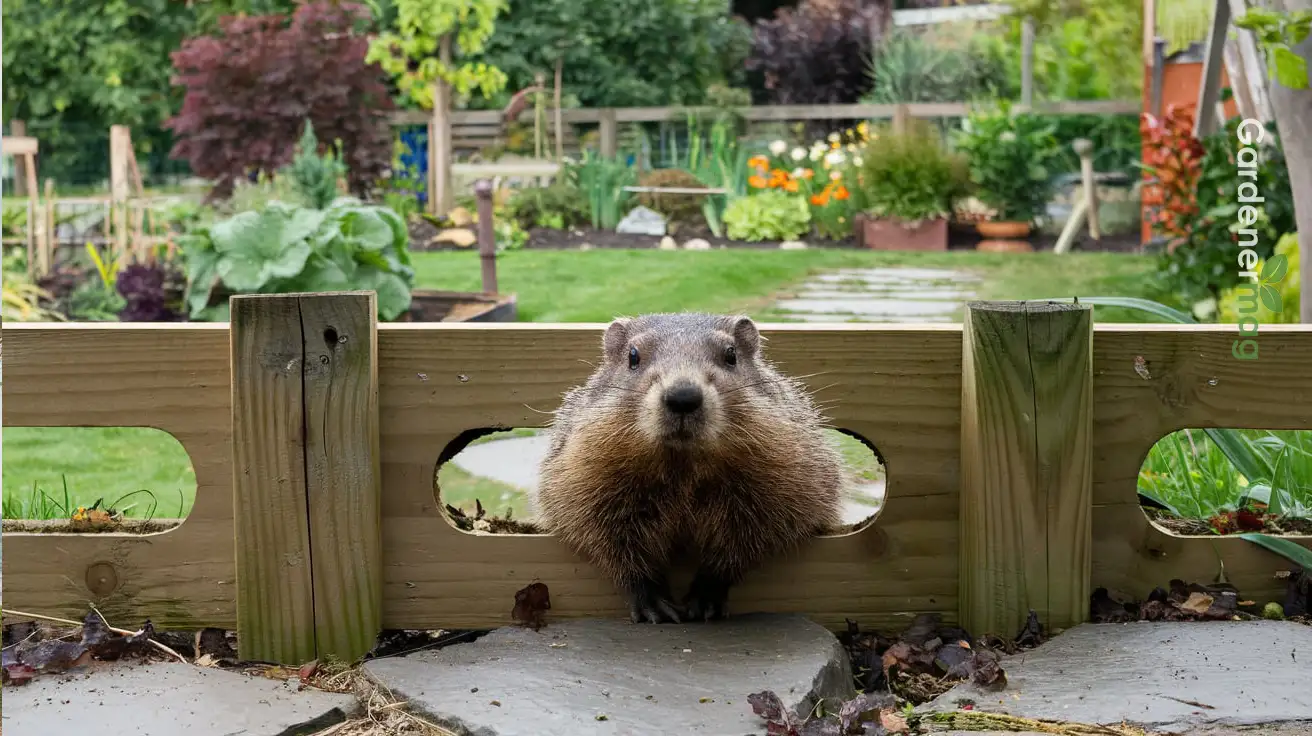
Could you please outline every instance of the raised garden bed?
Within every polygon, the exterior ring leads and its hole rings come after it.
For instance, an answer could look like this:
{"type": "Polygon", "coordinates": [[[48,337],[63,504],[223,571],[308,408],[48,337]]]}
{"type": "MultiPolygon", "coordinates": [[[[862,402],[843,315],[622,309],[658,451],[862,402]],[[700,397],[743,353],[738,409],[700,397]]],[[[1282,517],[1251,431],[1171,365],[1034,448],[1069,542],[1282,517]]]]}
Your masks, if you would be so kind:
{"type": "Polygon", "coordinates": [[[399,322],[514,322],[517,317],[517,296],[513,294],[489,294],[478,292],[461,292],[413,289],[410,311],[399,318],[399,322]]]}

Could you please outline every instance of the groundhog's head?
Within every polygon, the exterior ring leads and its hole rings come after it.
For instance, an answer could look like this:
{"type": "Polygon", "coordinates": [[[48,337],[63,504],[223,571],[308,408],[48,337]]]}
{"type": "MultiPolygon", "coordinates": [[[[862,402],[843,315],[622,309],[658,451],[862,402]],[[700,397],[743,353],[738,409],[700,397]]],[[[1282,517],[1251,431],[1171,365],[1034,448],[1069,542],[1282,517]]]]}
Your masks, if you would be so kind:
{"type": "Polygon", "coordinates": [[[637,430],[637,435],[654,443],[677,447],[713,441],[723,433],[732,416],[758,393],[751,390],[762,385],[760,366],[761,337],[754,322],[747,317],[697,314],[658,314],[614,320],[604,334],[603,391],[613,400],[600,409],[617,413],[637,430]]]}

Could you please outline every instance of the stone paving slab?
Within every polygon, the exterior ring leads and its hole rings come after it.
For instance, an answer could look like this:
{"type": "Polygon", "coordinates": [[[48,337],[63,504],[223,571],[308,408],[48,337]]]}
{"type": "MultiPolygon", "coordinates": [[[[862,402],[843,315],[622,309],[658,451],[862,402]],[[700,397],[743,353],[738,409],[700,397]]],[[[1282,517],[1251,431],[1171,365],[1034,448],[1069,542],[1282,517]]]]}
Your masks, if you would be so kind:
{"type": "Polygon", "coordinates": [[[790,708],[809,712],[817,697],[850,699],[854,694],[848,654],[828,630],[798,615],[748,614],[717,622],[681,625],[630,624],[627,620],[576,620],[551,623],[539,632],[517,627],[499,629],[474,642],[405,656],[371,661],[365,665],[368,674],[430,718],[464,736],[527,734],[553,736],[706,734],[720,736],[760,733],[763,725],[746,700],[748,693],[773,689],[790,708]]]}
{"type": "Polygon", "coordinates": [[[147,664],[119,662],[102,665],[87,673],[39,676],[23,687],[5,687],[3,699],[3,730],[10,735],[79,736],[92,733],[102,736],[294,736],[314,733],[346,719],[359,706],[354,696],[308,690],[297,692],[294,685],[238,673],[174,662],[147,664]]]}
{"type": "Polygon", "coordinates": [[[1312,627],[1286,622],[1255,621],[1243,622],[1084,624],[1064,633],[1038,648],[1005,660],[1008,688],[999,692],[982,691],[970,685],[958,686],[920,710],[951,710],[961,698],[975,700],[977,710],[1006,713],[1023,717],[1106,724],[1124,721],[1163,731],[1208,733],[1203,727],[1233,728],[1263,724],[1312,721],[1312,627]]]}
{"type": "Polygon", "coordinates": [[[961,309],[961,303],[953,302],[895,298],[891,299],[854,297],[845,299],[781,299],[774,304],[777,309],[794,313],[824,313],[868,317],[881,316],[891,318],[900,318],[950,315],[961,309]]]}

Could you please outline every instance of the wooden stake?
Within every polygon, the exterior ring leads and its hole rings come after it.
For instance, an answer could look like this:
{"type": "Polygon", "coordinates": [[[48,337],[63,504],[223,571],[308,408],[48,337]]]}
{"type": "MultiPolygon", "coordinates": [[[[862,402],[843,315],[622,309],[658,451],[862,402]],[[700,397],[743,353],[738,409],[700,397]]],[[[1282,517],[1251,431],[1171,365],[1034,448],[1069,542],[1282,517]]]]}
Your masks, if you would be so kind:
{"type": "MultiPolygon", "coordinates": [[[[440,79],[435,83],[433,95],[434,102],[429,135],[429,169],[430,173],[429,212],[435,215],[443,215],[451,209],[453,196],[451,189],[452,139],[450,114],[451,108],[451,87],[445,80],[440,79]]],[[[444,67],[449,68],[452,57],[452,38],[449,34],[440,40],[439,59],[444,67]]]]}
{"type": "Polygon", "coordinates": [[[1082,183],[1087,210],[1086,215],[1089,227],[1090,237],[1095,240],[1100,240],[1100,227],[1098,215],[1098,202],[1095,175],[1093,164],[1093,143],[1088,139],[1077,139],[1072,145],[1080,160],[1082,177],[1082,183]]]}
{"type": "Polygon", "coordinates": [[[609,159],[616,158],[618,151],[618,128],[617,115],[614,108],[605,108],[600,110],[599,139],[600,154],[602,158],[609,159]]]}
{"type": "Polygon", "coordinates": [[[563,57],[556,60],[554,83],[554,116],[555,138],[555,150],[557,163],[563,163],[564,157],[564,146],[562,112],[562,91],[563,57]]]}
{"type": "MultiPolygon", "coordinates": [[[[14,178],[13,195],[18,196],[28,196],[36,193],[29,186],[27,177],[29,155],[16,155],[14,159],[14,178]]],[[[10,137],[26,137],[25,121],[16,119],[10,122],[10,137]]]]}
{"type": "Polygon", "coordinates": [[[1087,619],[1091,568],[1092,450],[1092,313],[1090,305],[1035,302],[974,303],[967,305],[963,334],[963,359],[960,575],[960,609],[962,625],[977,635],[1015,636],[1032,608],[1047,627],[1067,627],[1087,619]]]}

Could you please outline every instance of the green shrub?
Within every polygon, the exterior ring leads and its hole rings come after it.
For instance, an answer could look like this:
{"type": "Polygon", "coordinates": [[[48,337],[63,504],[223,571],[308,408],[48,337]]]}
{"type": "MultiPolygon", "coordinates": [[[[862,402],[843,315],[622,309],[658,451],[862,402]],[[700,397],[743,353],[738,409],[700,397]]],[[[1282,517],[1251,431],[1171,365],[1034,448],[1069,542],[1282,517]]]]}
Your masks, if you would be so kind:
{"type": "Polygon", "coordinates": [[[964,160],[946,149],[937,133],[927,125],[913,125],[907,133],[883,132],[869,141],[863,154],[857,177],[858,200],[866,211],[876,216],[894,218],[910,223],[946,217],[951,213],[952,202],[963,192],[967,174],[964,160]]]}
{"type": "Polygon", "coordinates": [[[953,46],[948,39],[940,39],[935,35],[898,30],[882,44],[874,55],[870,73],[873,78],[873,88],[865,97],[865,101],[878,104],[960,102],[983,98],[1009,98],[1015,95],[1004,57],[991,53],[992,47],[975,41],[979,36],[972,34],[966,44],[953,46]]]}
{"type": "Polygon", "coordinates": [[[810,210],[804,198],[778,191],[767,191],[752,196],[740,197],[729,202],[723,215],[729,239],[751,242],[782,240],[795,240],[803,236],[809,229],[811,219],[810,210]]]}
{"type": "Polygon", "coordinates": [[[599,229],[613,229],[620,223],[624,209],[633,197],[623,189],[631,185],[635,178],[635,170],[622,160],[603,158],[585,150],[581,160],[568,166],[565,172],[565,180],[578,188],[584,194],[588,207],[589,219],[593,227],[599,229]]]}
{"type": "Polygon", "coordinates": [[[560,230],[588,225],[590,218],[588,202],[583,192],[574,184],[564,181],[556,181],[545,187],[528,187],[515,191],[507,205],[508,214],[524,229],[539,227],[560,230]]]}
{"type": "MultiPolygon", "coordinates": [[[[668,221],[674,223],[690,223],[700,218],[705,195],[657,193],[644,193],[638,195],[639,203],[666,216],[668,221]]],[[[707,188],[698,177],[687,171],[680,169],[659,169],[642,175],[638,180],[639,186],[648,187],[698,189],[707,188]]]]}
{"type": "Polygon", "coordinates": [[[1053,135],[1054,127],[1040,116],[1025,114],[1012,115],[1007,104],[995,110],[971,113],[956,136],[956,147],[968,156],[971,181],[981,202],[996,210],[998,220],[1032,222],[1043,213],[1050,198],[1053,175],[1052,167],[1058,153],[1057,142],[1053,135]]]}
{"type": "Polygon", "coordinates": [[[263,210],[243,212],[188,233],[180,240],[188,271],[187,304],[193,319],[227,320],[227,303],[211,307],[211,296],[216,286],[231,294],[372,290],[377,292],[379,319],[393,320],[409,308],[414,275],[407,250],[408,234],[404,220],[392,210],[343,198],[325,211],[271,201],[263,210]]]}
{"type": "Polygon", "coordinates": [[[292,187],[306,204],[316,209],[326,209],[339,195],[339,180],[347,175],[348,169],[331,147],[324,155],[318,153],[318,140],[314,133],[312,122],[307,119],[303,135],[297,144],[296,151],[292,162],[278,173],[289,179],[292,187]]]}

